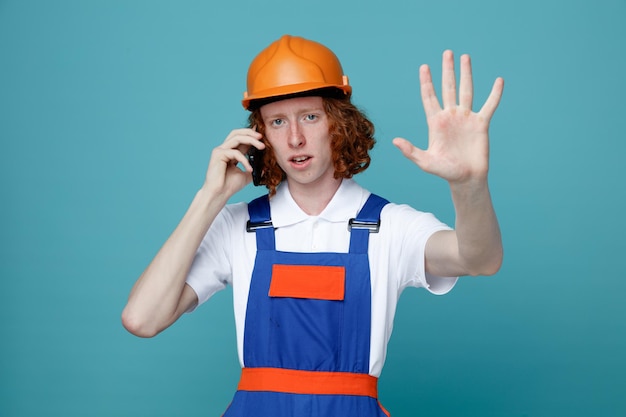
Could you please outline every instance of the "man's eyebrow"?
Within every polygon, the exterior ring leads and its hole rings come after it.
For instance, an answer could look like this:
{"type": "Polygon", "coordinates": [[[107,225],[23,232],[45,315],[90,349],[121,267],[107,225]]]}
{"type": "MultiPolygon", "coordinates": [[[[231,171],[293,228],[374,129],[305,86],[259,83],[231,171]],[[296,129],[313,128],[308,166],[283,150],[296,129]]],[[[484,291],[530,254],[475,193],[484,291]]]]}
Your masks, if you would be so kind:
{"type": "MultiPolygon", "coordinates": [[[[295,114],[299,115],[308,113],[319,112],[325,112],[324,108],[321,106],[314,106],[316,107],[305,108],[301,110],[300,110],[295,114]]],[[[271,113],[264,117],[262,118],[264,119],[285,118],[288,114],[284,112],[277,112],[275,113],[271,113]]]]}

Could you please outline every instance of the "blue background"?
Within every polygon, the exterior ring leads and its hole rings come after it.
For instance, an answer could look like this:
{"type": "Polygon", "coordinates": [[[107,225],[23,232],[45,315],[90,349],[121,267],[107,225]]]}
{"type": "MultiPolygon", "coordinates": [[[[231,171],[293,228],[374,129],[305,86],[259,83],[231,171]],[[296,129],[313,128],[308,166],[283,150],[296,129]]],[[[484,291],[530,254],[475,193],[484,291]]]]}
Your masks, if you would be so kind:
{"type": "MultiPolygon", "coordinates": [[[[438,87],[443,49],[472,54],[478,105],[484,101],[496,76],[506,78],[505,95],[491,125],[492,157],[490,185],[503,232],[506,262],[495,277],[465,278],[444,298],[409,289],[402,297],[380,387],[381,400],[394,416],[626,416],[626,324],[624,260],[625,210],[623,177],[626,14],[625,1],[496,1],[247,1],[0,1],[0,167],[2,192],[0,270],[0,416],[217,416],[226,408],[236,387],[238,371],[230,289],[222,293],[154,339],[142,340],[125,332],[119,318],[131,286],[176,225],[202,182],[211,151],[232,129],[243,125],[247,114],[240,106],[247,66],[256,53],[286,32],[324,42],[338,54],[354,88],[354,100],[376,122],[378,139],[371,168],[358,179],[364,186],[394,201],[408,203],[453,224],[454,215],[446,183],[421,172],[391,145],[391,138],[403,135],[424,148],[426,129],[419,95],[418,66],[430,63],[438,87]]],[[[249,186],[234,199],[248,200],[262,191],[249,186]]]]}

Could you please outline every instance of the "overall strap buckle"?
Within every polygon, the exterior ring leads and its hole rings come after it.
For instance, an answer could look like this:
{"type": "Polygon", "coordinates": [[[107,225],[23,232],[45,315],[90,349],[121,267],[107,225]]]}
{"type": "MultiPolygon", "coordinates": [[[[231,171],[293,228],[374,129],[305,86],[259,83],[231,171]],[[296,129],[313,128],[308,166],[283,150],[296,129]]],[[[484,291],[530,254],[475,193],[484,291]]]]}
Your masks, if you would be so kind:
{"type": "Polygon", "coordinates": [[[364,229],[369,230],[370,233],[378,233],[380,229],[380,219],[377,221],[370,221],[358,220],[355,218],[351,218],[348,223],[348,230],[352,232],[352,229],[364,229]]]}
{"type": "Polygon", "coordinates": [[[248,220],[246,226],[246,231],[249,232],[254,232],[259,229],[273,228],[273,225],[271,220],[262,221],[258,222],[253,222],[250,220],[248,220]]]}

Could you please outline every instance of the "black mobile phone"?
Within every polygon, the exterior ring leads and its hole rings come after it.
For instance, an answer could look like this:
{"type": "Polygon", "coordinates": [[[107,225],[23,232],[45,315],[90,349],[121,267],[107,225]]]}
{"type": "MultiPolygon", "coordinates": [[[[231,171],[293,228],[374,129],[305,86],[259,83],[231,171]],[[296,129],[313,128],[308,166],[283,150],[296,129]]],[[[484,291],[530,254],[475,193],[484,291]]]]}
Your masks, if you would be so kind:
{"type": "Polygon", "coordinates": [[[251,166],[252,166],[253,172],[252,170],[253,183],[256,187],[260,185],[261,177],[263,169],[263,151],[258,149],[251,145],[247,153],[247,157],[251,166]]]}

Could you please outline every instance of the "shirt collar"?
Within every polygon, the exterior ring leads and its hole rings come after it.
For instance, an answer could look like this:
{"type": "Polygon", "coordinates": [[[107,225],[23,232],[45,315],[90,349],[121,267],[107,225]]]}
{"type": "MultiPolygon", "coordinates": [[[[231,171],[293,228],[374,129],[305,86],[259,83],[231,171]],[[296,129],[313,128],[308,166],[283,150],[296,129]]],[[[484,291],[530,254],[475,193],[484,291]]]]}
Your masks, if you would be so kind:
{"type": "Polygon", "coordinates": [[[329,203],[319,216],[310,216],[303,211],[297,204],[291,195],[286,182],[280,184],[275,195],[270,200],[271,214],[274,227],[283,227],[292,225],[315,217],[331,222],[344,222],[351,218],[355,217],[358,212],[368,198],[370,193],[357,184],[353,179],[344,179],[337,191],[329,203]]]}

